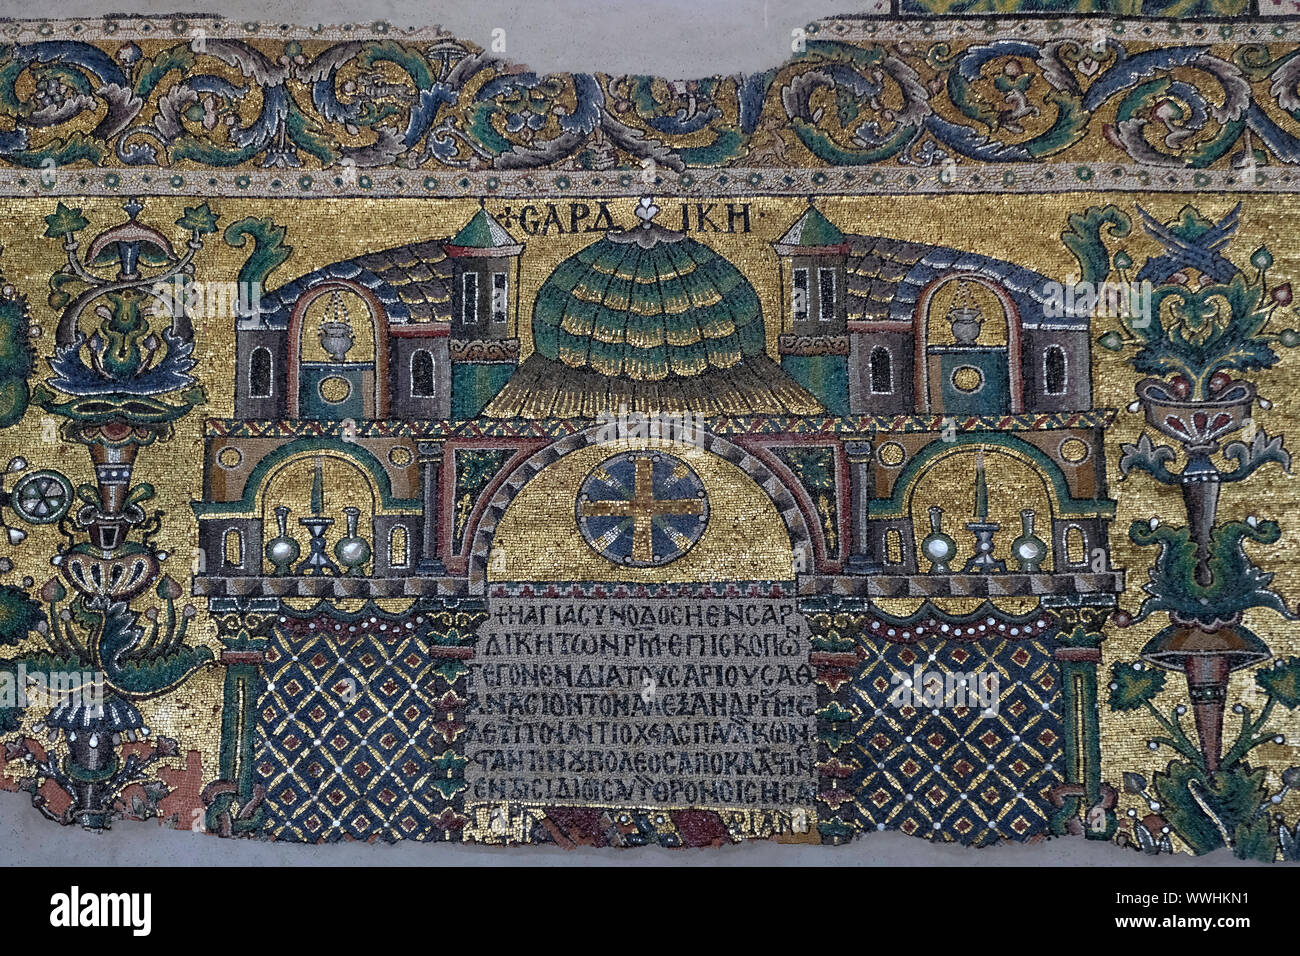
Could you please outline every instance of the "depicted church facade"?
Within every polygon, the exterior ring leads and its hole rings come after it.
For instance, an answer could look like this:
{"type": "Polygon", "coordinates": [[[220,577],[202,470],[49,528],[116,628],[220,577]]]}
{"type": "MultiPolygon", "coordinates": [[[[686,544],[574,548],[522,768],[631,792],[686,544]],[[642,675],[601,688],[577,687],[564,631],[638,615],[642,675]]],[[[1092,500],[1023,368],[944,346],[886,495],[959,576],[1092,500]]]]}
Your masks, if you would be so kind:
{"type": "MultiPolygon", "coordinates": [[[[486,424],[593,420],[603,413],[682,413],[722,419],[759,415],[776,425],[798,416],[828,422],[835,455],[849,461],[849,447],[874,439],[874,460],[836,483],[835,496],[846,501],[833,535],[848,548],[818,538],[816,571],[839,571],[852,556],[863,566],[924,570],[911,534],[886,547],[883,538],[900,523],[886,516],[900,476],[946,432],[970,435],[970,423],[999,419],[1070,501],[1102,501],[1097,513],[1062,514],[1051,528],[1053,563],[1061,569],[1089,564],[1096,549],[1107,549],[1103,451],[1092,405],[1088,316],[1045,317],[1047,277],[1012,263],[938,246],[843,233],[812,206],[773,246],[779,266],[783,305],[775,359],[769,356],[765,321],[753,286],[711,247],[652,222],[599,240],[561,264],[543,284],[532,308],[533,353],[520,365],[518,275],[523,246],[483,209],[454,237],[367,254],[311,272],[276,289],[236,330],[235,422],[303,422],[311,432],[353,433],[343,447],[366,458],[378,488],[413,507],[383,530],[405,527],[408,553],[432,566],[464,563],[438,504],[453,505],[454,471],[431,481],[413,477],[433,453],[419,451],[420,428],[452,448],[486,424]],[[1018,416],[1047,414],[1073,423],[1064,429],[1019,428],[1018,416]],[[630,269],[623,289],[608,277],[630,269]],[[627,317],[645,320],[647,332],[632,327],[627,317]]],[[[266,527],[256,517],[222,520],[218,506],[253,502],[257,487],[245,479],[294,449],[294,437],[248,439],[234,436],[209,442],[208,499],[198,507],[208,573],[264,574],[266,527]],[[242,543],[227,548],[232,531],[242,543]]],[[[415,564],[380,546],[368,576],[406,575],[415,564]]],[[[810,527],[823,526],[798,482],[780,468],[810,527]]],[[[517,450],[531,450],[536,438],[519,435],[517,450]]]]}
{"type": "MultiPolygon", "coordinates": [[[[237,323],[233,418],[209,421],[198,523],[202,566],[194,585],[216,614],[275,616],[302,599],[411,599],[431,614],[479,610],[498,593],[593,586],[762,587],[792,596],[817,633],[818,706],[870,741],[884,666],[908,667],[908,649],[934,634],[958,663],[974,652],[1018,681],[1002,708],[1012,729],[995,757],[998,802],[1031,792],[1024,813],[971,815],[969,840],[1028,839],[1102,803],[1096,732],[1096,674],[1101,636],[1090,615],[1113,604],[1124,578],[1110,563],[1104,431],[1113,413],[1093,407],[1088,315],[1050,315],[1047,276],[1014,263],[954,248],[847,231],[810,203],[771,246],[766,284],[779,290],[780,312],[765,311],[753,279],[713,246],[657,223],[654,202],[642,200],[635,225],[603,234],[554,266],[528,301],[520,300],[521,269],[530,251],[483,207],[450,239],[425,240],[332,263],[277,287],[237,323]],[[689,454],[653,430],[663,418],[688,423],[689,454]],[[843,645],[824,622],[847,612],[857,623],[843,645]]],[[[817,805],[822,819],[921,832],[941,811],[907,807],[902,731],[895,724],[888,749],[851,754],[820,744],[817,805]]],[[[267,801],[284,834],[323,839],[303,811],[305,792],[287,803],[267,770],[267,801]]],[[[372,808],[352,835],[438,838],[426,820],[403,825],[372,808]]],[[[284,747],[284,723],[264,700],[265,737],[284,747]]],[[[287,637],[272,628],[270,658],[288,668],[287,637]]],[[[444,804],[465,813],[464,794],[427,804],[430,820],[444,804]]],[[[965,820],[955,795],[944,820],[965,820]]]]}

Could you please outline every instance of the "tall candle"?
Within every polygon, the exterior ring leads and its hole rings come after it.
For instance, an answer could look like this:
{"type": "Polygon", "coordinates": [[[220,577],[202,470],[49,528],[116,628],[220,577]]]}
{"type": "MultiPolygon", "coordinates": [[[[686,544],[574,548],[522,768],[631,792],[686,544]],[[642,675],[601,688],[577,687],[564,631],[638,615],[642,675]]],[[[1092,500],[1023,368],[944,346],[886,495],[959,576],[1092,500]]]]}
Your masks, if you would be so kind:
{"type": "Polygon", "coordinates": [[[310,494],[310,508],[312,514],[319,515],[324,511],[323,468],[321,460],[318,456],[315,460],[313,479],[310,494]]]}
{"type": "Polygon", "coordinates": [[[980,521],[985,521],[988,516],[988,495],[982,447],[977,453],[975,500],[974,517],[980,521]]]}

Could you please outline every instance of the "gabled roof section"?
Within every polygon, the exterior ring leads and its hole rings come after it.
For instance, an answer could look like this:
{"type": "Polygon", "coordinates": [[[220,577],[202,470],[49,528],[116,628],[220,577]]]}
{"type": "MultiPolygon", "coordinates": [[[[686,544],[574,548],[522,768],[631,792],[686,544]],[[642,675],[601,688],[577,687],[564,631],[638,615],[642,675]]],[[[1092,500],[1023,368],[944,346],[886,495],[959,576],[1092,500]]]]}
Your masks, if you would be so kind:
{"type": "Polygon", "coordinates": [[[1058,318],[1042,318],[1053,280],[1043,274],[1008,261],[943,246],[872,236],[850,235],[845,238],[850,248],[846,268],[848,293],[847,316],[849,321],[870,322],[892,321],[911,323],[916,305],[923,290],[937,278],[955,273],[973,274],[989,280],[1005,289],[1020,313],[1023,327],[1029,329],[1045,326],[1069,330],[1087,330],[1090,316],[1081,304],[1074,313],[1058,318]]]}
{"type": "Polygon", "coordinates": [[[511,234],[484,208],[480,208],[476,214],[446,244],[447,254],[452,256],[469,255],[515,256],[522,252],[523,244],[517,242],[511,234]]]}
{"type": "Polygon", "coordinates": [[[448,258],[483,256],[488,257],[518,256],[525,248],[482,206],[450,240],[428,240],[365,254],[321,267],[263,295],[260,316],[242,315],[237,326],[243,329],[269,328],[286,329],[295,304],[302,294],[322,282],[336,280],[355,282],[372,292],[384,306],[390,324],[437,322],[449,322],[451,317],[451,296],[448,281],[453,272],[448,258]]]}
{"type": "Polygon", "coordinates": [[[329,280],[344,280],[363,286],[375,295],[384,307],[390,324],[450,321],[451,301],[448,279],[451,273],[443,241],[431,240],[366,254],[321,267],[263,295],[261,317],[243,317],[240,322],[240,328],[287,328],[290,315],[299,297],[314,286],[329,280]]]}

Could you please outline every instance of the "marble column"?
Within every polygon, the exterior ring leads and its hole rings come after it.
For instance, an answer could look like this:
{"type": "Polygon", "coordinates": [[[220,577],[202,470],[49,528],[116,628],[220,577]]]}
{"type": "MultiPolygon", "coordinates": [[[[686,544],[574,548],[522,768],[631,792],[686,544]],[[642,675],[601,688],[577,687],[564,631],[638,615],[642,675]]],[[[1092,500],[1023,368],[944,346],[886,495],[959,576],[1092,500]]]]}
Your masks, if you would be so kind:
{"type": "Polygon", "coordinates": [[[873,449],[871,439],[857,439],[844,442],[844,448],[848,463],[850,499],[851,550],[845,565],[846,572],[852,574],[864,574],[879,571],[881,566],[875,555],[869,533],[870,503],[873,494],[871,468],[873,449]]]}
{"type": "Polygon", "coordinates": [[[417,442],[417,462],[421,470],[423,497],[423,533],[420,559],[417,565],[417,572],[427,575],[440,575],[445,573],[445,566],[438,556],[439,488],[440,471],[443,459],[443,448],[441,442],[417,442]]]}

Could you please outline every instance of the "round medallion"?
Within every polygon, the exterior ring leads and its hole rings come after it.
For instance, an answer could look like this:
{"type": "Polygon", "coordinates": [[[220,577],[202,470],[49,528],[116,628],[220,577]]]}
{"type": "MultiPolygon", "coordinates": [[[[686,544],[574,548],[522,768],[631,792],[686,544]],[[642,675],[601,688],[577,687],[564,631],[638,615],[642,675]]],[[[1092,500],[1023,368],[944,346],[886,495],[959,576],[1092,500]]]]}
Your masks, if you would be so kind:
{"type": "Polygon", "coordinates": [[[967,365],[956,368],[952,373],[951,380],[954,387],[960,391],[970,393],[978,391],[984,385],[984,376],[980,369],[973,366],[967,365]]]}
{"type": "Polygon", "coordinates": [[[1063,440],[1059,446],[1059,452],[1061,459],[1071,464],[1080,464],[1089,458],[1090,450],[1088,444],[1079,438],[1070,437],[1063,440]]]}
{"type": "Polygon", "coordinates": [[[70,481],[59,472],[52,470],[38,470],[25,475],[17,481],[10,494],[10,506],[15,513],[26,522],[34,524],[49,524],[59,521],[68,511],[74,500],[74,493],[70,481]]]}
{"type": "Polygon", "coordinates": [[[319,384],[318,389],[320,395],[323,400],[331,404],[338,404],[347,400],[352,390],[351,384],[347,379],[337,376],[332,376],[322,380],[319,384]]]}
{"type": "Polygon", "coordinates": [[[639,451],[616,455],[595,466],[581,484],[575,510],[578,526],[589,546],[608,560],[630,567],[662,566],[679,558],[693,547],[707,527],[709,503],[702,481],[686,463],[671,455],[650,451],[639,451]]]}
{"type": "Polygon", "coordinates": [[[906,458],[906,451],[900,443],[889,441],[880,446],[877,453],[878,460],[884,465],[890,467],[899,467],[906,458]]]}

